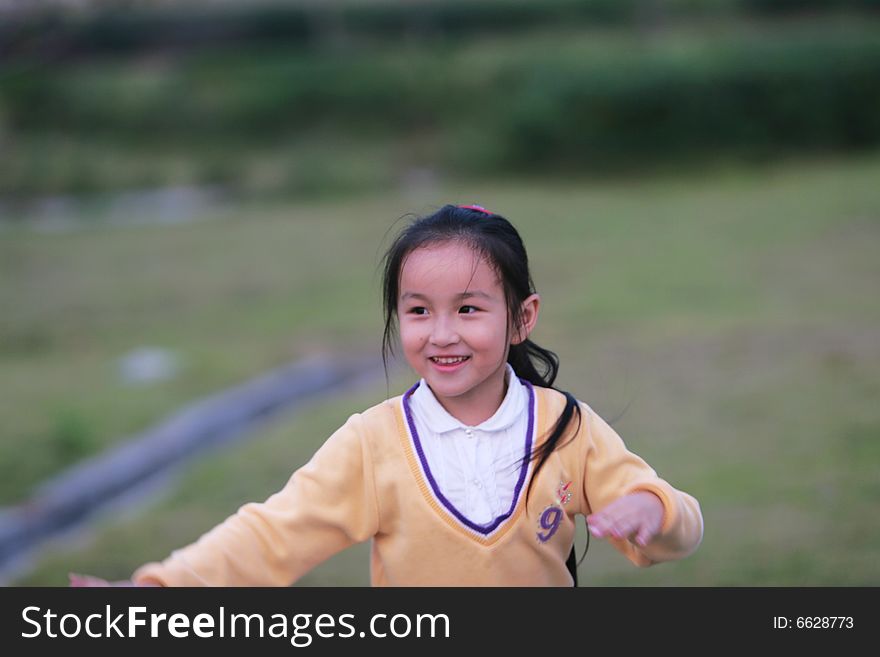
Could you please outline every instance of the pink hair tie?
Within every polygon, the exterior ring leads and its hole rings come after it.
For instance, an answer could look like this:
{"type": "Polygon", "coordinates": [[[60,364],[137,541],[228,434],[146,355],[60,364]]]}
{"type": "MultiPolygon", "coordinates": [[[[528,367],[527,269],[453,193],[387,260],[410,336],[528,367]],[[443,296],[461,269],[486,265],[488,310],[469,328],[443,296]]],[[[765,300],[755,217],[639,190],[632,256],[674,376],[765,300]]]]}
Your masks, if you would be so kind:
{"type": "Polygon", "coordinates": [[[485,214],[490,215],[495,214],[478,205],[459,205],[458,207],[462,209],[468,209],[477,211],[485,214]]]}

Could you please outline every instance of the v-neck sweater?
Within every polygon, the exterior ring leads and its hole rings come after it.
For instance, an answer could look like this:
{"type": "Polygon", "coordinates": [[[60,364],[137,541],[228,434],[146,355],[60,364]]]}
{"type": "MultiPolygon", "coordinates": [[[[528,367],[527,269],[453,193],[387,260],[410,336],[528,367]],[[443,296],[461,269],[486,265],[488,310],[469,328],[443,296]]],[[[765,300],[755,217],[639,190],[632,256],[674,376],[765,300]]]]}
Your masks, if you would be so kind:
{"type": "Polygon", "coordinates": [[[436,397],[427,382],[423,378],[404,396],[408,422],[412,423],[411,432],[416,434],[424,456],[424,469],[430,470],[433,482],[442,495],[462,515],[477,524],[490,524],[499,516],[512,509],[517,485],[522,475],[524,459],[528,454],[525,443],[530,431],[529,412],[531,394],[528,383],[518,378],[508,363],[505,394],[499,406],[490,417],[476,425],[466,425],[448,412],[436,397]]]}
{"type": "MultiPolygon", "coordinates": [[[[616,432],[582,401],[580,427],[569,431],[534,478],[534,460],[524,463],[511,509],[488,525],[472,524],[445,500],[431,479],[402,394],[353,416],[324,443],[311,460],[293,474],[284,488],[263,503],[250,503],[189,546],[176,550],[164,562],[145,564],[132,575],[135,582],[177,586],[282,586],[291,584],[322,561],[354,543],[372,540],[370,572],[373,586],[572,586],[566,563],[574,540],[576,515],[587,515],[628,493],[643,490],[655,493],[665,506],[661,532],[644,548],[625,540],[609,539],[616,548],[638,566],[681,558],[693,552],[702,540],[703,522],[698,500],[661,479],[643,459],[628,450],[616,432]]],[[[545,440],[564,407],[564,396],[550,389],[530,386],[529,452],[545,440]]]]}

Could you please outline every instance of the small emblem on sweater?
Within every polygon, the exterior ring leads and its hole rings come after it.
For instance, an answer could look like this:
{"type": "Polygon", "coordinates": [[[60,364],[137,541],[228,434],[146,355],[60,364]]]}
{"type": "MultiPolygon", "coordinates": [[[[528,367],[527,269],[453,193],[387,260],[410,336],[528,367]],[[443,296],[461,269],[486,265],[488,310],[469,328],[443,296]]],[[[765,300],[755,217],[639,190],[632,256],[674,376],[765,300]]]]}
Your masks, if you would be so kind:
{"type": "Polygon", "coordinates": [[[565,482],[560,481],[559,485],[556,492],[559,504],[563,505],[567,504],[570,500],[572,496],[572,492],[570,490],[572,483],[571,481],[565,482]]]}

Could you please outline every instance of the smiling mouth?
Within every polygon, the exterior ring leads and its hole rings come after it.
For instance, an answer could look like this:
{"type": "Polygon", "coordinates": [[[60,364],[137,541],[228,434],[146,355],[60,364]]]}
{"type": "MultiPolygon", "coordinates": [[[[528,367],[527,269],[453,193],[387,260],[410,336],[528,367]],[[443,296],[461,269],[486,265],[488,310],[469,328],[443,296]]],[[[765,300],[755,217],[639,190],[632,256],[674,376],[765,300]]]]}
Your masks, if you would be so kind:
{"type": "Polygon", "coordinates": [[[441,365],[453,365],[464,362],[470,358],[469,356],[456,356],[454,357],[431,357],[430,360],[435,363],[441,365]]]}

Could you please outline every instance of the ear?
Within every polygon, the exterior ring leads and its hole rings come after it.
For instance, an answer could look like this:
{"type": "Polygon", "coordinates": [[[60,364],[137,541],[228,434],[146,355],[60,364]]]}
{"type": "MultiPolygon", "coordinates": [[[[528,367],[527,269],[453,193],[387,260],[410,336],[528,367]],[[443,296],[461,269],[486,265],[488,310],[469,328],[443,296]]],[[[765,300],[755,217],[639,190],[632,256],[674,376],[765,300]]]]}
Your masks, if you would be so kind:
{"type": "Polygon", "coordinates": [[[519,344],[527,339],[537,323],[540,307],[540,296],[536,293],[531,295],[521,303],[521,322],[519,326],[514,328],[512,344],[519,344]]]}

